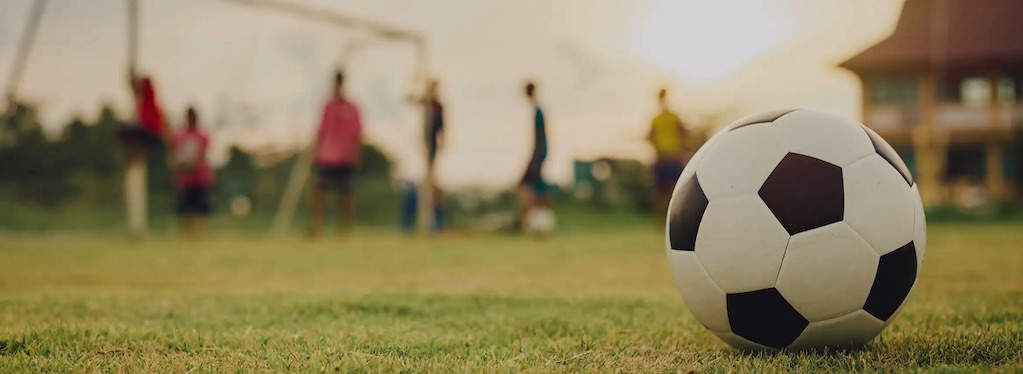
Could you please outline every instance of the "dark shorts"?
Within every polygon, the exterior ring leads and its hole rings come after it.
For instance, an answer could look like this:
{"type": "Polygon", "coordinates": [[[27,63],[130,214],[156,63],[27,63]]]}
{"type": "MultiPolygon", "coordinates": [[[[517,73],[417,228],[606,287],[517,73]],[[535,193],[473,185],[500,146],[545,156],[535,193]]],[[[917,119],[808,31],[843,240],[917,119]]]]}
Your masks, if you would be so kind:
{"type": "Polygon", "coordinates": [[[319,185],[334,189],[343,193],[351,193],[353,190],[353,186],[355,174],[355,169],[349,165],[316,165],[316,173],[319,185]]]}
{"type": "Polygon", "coordinates": [[[653,166],[652,170],[653,174],[654,182],[656,186],[672,186],[676,183],[684,168],[683,162],[678,161],[657,161],[653,166]]]}
{"type": "Polygon", "coordinates": [[[532,158],[527,166],[525,173],[519,184],[522,186],[527,186],[531,188],[536,196],[541,197],[547,195],[550,189],[550,187],[544,180],[542,176],[542,168],[545,157],[543,154],[532,158]]]}
{"type": "Polygon", "coordinates": [[[176,206],[177,213],[181,215],[209,215],[212,211],[212,207],[209,200],[209,194],[210,188],[207,186],[191,186],[179,190],[176,206]]]}
{"type": "Polygon", "coordinates": [[[118,140],[129,146],[136,146],[151,149],[163,142],[160,136],[136,124],[126,124],[119,127],[117,131],[118,140]]]}
{"type": "Polygon", "coordinates": [[[534,156],[530,161],[522,178],[519,184],[529,186],[535,186],[537,182],[542,181],[542,167],[545,157],[538,157],[534,156]]]}

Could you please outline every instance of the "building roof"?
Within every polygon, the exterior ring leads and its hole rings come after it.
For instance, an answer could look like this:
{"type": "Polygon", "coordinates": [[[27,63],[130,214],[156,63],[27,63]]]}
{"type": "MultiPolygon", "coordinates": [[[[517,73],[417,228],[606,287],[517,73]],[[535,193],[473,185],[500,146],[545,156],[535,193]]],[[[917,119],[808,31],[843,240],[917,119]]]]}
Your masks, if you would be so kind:
{"type": "Polygon", "coordinates": [[[888,38],[844,62],[840,66],[858,72],[884,70],[920,69],[944,63],[944,68],[995,67],[1012,67],[1019,69],[1023,64],[1023,0],[906,0],[896,30],[888,38]]]}

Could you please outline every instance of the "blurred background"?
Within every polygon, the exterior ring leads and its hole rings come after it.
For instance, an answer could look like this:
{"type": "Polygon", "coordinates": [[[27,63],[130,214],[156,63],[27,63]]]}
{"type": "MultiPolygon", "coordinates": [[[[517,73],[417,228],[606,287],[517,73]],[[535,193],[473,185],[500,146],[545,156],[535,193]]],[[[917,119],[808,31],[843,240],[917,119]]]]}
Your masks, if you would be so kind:
{"type": "MultiPolygon", "coordinates": [[[[125,155],[112,134],[133,115],[132,95],[126,82],[129,60],[154,79],[170,127],[179,128],[187,105],[195,106],[212,140],[212,161],[217,170],[212,228],[261,232],[269,229],[299,154],[313,138],[335,68],[346,69],[349,96],[360,105],[367,137],[355,208],[358,227],[398,227],[405,181],[421,180],[425,171],[421,109],[404,101],[426,75],[438,79],[447,117],[447,142],[437,162],[437,182],[450,198],[450,224],[457,230],[476,230],[490,214],[515,209],[513,189],[530,150],[531,112],[520,91],[525,80],[537,81],[552,146],[544,173],[556,186],[553,197],[564,229],[653,224],[650,168],[654,153],[645,139],[657,107],[657,89],[668,88],[670,104],[689,127],[694,147],[732,120],[754,112],[782,107],[821,109],[862,120],[896,147],[918,179],[932,221],[1021,219],[1023,143],[1023,2],[1012,0],[893,0],[603,1],[400,1],[346,2],[319,0],[265,1],[193,0],[140,1],[136,32],[130,27],[126,0],[9,0],[0,2],[0,84],[7,93],[0,131],[0,231],[115,230],[125,227],[121,180],[125,155]],[[318,11],[319,16],[283,11],[289,4],[318,11]],[[136,53],[128,46],[137,37],[136,53]]],[[[148,154],[149,219],[155,231],[172,228],[174,196],[165,149],[148,154]]],[[[300,204],[292,226],[302,227],[305,204],[300,204]]]]}

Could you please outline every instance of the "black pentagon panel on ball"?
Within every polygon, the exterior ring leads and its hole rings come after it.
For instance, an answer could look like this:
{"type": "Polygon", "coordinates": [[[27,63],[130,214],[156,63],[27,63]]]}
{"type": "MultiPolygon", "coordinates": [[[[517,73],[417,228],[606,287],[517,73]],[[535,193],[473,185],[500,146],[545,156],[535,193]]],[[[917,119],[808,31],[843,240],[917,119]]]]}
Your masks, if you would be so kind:
{"type": "Polygon", "coordinates": [[[812,157],[789,152],[778,164],[758,191],[759,195],[782,225],[792,235],[842,221],[844,212],[844,192],[842,172],[840,167],[812,157]]]}
{"type": "Polygon", "coordinates": [[[756,114],[742,118],[730,125],[728,131],[732,131],[749,125],[772,122],[783,116],[796,110],[797,109],[779,109],[756,114]]]}
{"type": "Polygon", "coordinates": [[[914,183],[912,175],[903,160],[893,148],[879,135],[873,131],[865,127],[862,127],[872,142],[875,152],[888,162],[892,167],[898,171],[911,187],[914,183]]]}
{"type": "Polygon", "coordinates": [[[728,318],[732,332],[748,340],[771,348],[782,349],[791,344],[805,329],[809,322],[793,308],[775,288],[769,288],[755,291],[726,295],[726,302],[728,318]]]}
{"type": "Polygon", "coordinates": [[[881,256],[876,275],[869,294],[863,308],[866,312],[883,321],[888,320],[898,309],[907,297],[915,282],[917,273],[917,263],[915,246],[913,242],[909,243],[892,252],[881,256]]]}
{"type": "Polygon", "coordinates": [[[709,202],[699,183],[698,179],[695,175],[677,186],[672,196],[671,209],[668,216],[668,232],[671,248],[675,250],[694,251],[696,239],[699,227],[709,202]]]}

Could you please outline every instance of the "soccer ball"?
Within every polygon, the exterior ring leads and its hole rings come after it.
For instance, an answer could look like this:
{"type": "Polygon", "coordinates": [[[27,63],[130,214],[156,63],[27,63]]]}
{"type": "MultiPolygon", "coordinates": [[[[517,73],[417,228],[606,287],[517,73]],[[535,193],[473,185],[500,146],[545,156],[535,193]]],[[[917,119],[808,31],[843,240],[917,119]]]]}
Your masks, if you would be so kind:
{"type": "Polygon", "coordinates": [[[915,283],[925,249],[925,218],[917,186],[901,158],[881,137],[859,123],[836,115],[808,110],[782,110],[758,114],[740,120],[716,134],[695,154],[675,185],[667,219],[667,249],[671,272],[686,304],[700,322],[722,340],[739,349],[793,350],[861,345],[872,339],[893,320],[915,283]]]}
{"type": "Polygon", "coordinates": [[[556,228],[556,217],[554,211],[550,208],[540,206],[542,207],[535,207],[529,210],[524,218],[524,228],[526,233],[533,236],[546,236],[552,234],[556,228]]]}

